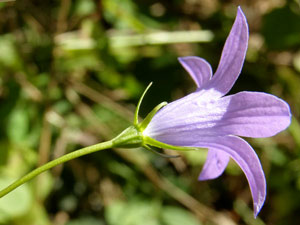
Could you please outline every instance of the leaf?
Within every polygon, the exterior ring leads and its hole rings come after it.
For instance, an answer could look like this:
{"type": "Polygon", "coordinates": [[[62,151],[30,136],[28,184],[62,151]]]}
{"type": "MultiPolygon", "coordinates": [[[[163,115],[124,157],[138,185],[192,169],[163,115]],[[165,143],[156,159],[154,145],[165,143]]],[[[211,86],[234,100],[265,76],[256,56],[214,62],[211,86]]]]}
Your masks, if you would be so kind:
{"type": "Polygon", "coordinates": [[[35,186],[39,188],[38,189],[35,194],[35,197],[40,200],[45,200],[49,194],[50,194],[53,189],[54,183],[54,179],[50,172],[48,171],[46,171],[34,180],[35,182],[35,186]]]}
{"type": "Polygon", "coordinates": [[[159,205],[155,204],[155,202],[148,202],[139,200],[139,201],[134,200],[128,203],[122,202],[115,202],[108,207],[106,211],[106,218],[109,225],[142,225],[140,224],[147,225],[158,225],[160,224],[158,220],[158,214],[160,207],[159,205]]]}
{"type": "Polygon", "coordinates": [[[82,217],[84,218],[80,218],[78,219],[72,220],[66,223],[65,225],[104,225],[106,224],[102,221],[98,219],[91,217],[82,217]]]}
{"type": "Polygon", "coordinates": [[[17,108],[13,110],[9,117],[8,123],[7,126],[7,133],[10,140],[15,143],[19,143],[25,140],[27,132],[28,132],[29,124],[29,120],[27,110],[26,112],[25,108],[17,108]]]}
{"type": "Polygon", "coordinates": [[[79,0],[75,5],[75,7],[74,14],[80,16],[85,16],[91,14],[95,11],[96,7],[94,2],[91,0],[79,0]]]}
{"type": "MultiPolygon", "coordinates": [[[[24,215],[30,210],[32,203],[33,199],[30,191],[27,184],[24,184],[12,192],[1,198],[0,203],[0,222],[3,222],[8,220],[12,218],[18,217],[24,215]]],[[[14,179],[2,176],[1,178],[0,176],[0,189],[4,188],[10,184],[14,181],[14,179]]]]}
{"type": "Polygon", "coordinates": [[[12,68],[17,70],[21,69],[21,61],[17,50],[13,40],[15,39],[13,37],[9,35],[5,35],[5,36],[0,37],[0,50],[1,48],[0,55],[0,66],[1,64],[7,67],[12,68]]]}
{"type": "Polygon", "coordinates": [[[163,224],[170,225],[186,224],[191,225],[201,225],[201,224],[193,214],[188,211],[177,207],[172,206],[168,206],[163,208],[162,215],[163,224]]]}

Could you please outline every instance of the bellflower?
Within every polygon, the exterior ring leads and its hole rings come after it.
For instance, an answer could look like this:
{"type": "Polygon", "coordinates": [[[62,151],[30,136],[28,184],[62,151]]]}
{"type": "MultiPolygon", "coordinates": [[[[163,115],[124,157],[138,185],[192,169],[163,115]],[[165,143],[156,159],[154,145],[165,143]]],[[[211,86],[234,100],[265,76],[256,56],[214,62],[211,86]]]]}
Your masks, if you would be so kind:
{"type": "Polygon", "coordinates": [[[111,140],[76,150],[51,161],[35,169],[0,191],[0,198],[47,170],[73,159],[95,152],[116,147],[124,147],[128,148],[141,147],[151,150],[152,147],[167,148],[175,150],[197,150],[201,148],[209,148],[207,159],[198,180],[213,179],[221,175],[226,167],[231,157],[241,168],[245,174],[250,187],[254,204],[254,212],[256,217],[262,207],[266,196],[266,183],[264,173],[260,162],[255,152],[249,144],[238,136],[251,137],[271,137],[289,126],[291,114],[288,104],[282,100],[272,95],[258,92],[241,92],[233,95],[225,96],[230,90],[240,73],[246,53],[248,41],[248,28],[245,16],[239,7],[235,21],[224,47],[218,68],[213,77],[211,67],[204,59],[197,57],[185,57],[178,59],[198,86],[196,91],[184,97],[169,104],[163,102],[153,109],[141,123],[138,122],[138,113],[143,97],[150,86],[144,92],[137,106],[133,124],[116,137],[111,140]]]}
{"type": "Polygon", "coordinates": [[[248,180],[253,200],[255,217],[258,214],[264,203],[266,195],[266,182],[263,170],[259,159],[252,147],[238,136],[259,138],[272,136],[285,129],[289,126],[291,114],[288,104],[275,96],[265,93],[244,91],[233,95],[225,96],[233,86],[241,71],[245,57],[248,43],[248,25],[242,10],[238,8],[236,19],[225,43],[217,70],[213,76],[211,66],[204,59],[197,57],[181,57],[179,61],[198,86],[196,91],[182,98],[168,104],[157,112],[143,131],[143,135],[152,140],[174,146],[205,148],[209,149],[207,159],[198,180],[206,180],[216,178],[222,174],[231,157],[239,165],[248,180]]]}

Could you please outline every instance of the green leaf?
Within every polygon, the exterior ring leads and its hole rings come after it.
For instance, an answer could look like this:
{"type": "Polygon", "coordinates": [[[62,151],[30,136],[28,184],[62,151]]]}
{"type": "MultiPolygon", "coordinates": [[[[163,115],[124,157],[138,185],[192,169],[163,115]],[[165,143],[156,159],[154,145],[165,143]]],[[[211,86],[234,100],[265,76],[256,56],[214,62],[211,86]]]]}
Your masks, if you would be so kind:
{"type": "Polygon", "coordinates": [[[50,194],[53,189],[54,183],[54,179],[53,177],[49,171],[46,171],[38,177],[35,181],[35,186],[39,188],[38,189],[35,194],[36,198],[37,198],[40,200],[45,200],[48,195],[50,194]]]}
{"type": "Polygon", "coordinates": [[[26,112],[25,108],[21,108],[17,107],[18,108],[14,109],[10,115],[7,126],[7,133],[10,140],[14,143],[19,143],[25,140],[29,127],[29,120],[27,110],[26,112]]]}
{"type": "Polygon", "coordinates": [[[108,207],[106,211],[106,218],[109,225],[159,225],[158,214],[160,206],[154,202],[149,202],[138,200],[140,201],[133,201],[128,203],[122,202],[115,202],[108,207]]]}
{"type": "Polygon", "coordinates": [[[106,224],[102,221],[98,219],[91,217],[84,217],[82,218],[81,218],[67,222],[65,225],[104,225],[106,224]]]}
{"type": "MultiPolygon", "coordinates": [[[[0,222],[3,222],[8,220],[12,218],[18,217],[23,215],[26,214],[31,207],[33,198],[27,184],[24,184],[24,185],[20,187],[13,192],[5,196],[0,199],[0,222]]],[[[12,183],[14,179],[2,176],[0,178],[0,189],[1,189],[12,183]]]]}
{"type": "Polygon", "coordinates": [[[103,6],[104,18],[111,23],[116,27],[120,29],[129,29],[127,28],[133,29],[138,31],[142,31],[146,29],[145,25],[139,16],[139,14],[137,11],[137,7],[133,0],[104,0],[102,3],[103,6]]]}
{"type": "Polygon", "coordinates": [[[79,0],[75,5],[75,6],[74,14],[77,14],[79,16],[85,16],[90,14],[94,12],[96,8],[96,7],[95,3],[91,0],[79,0]]]}
{"type": "Polygon", "coordinates": [[[170,206],[166,206],[168,207],[164,207],[162,213],[162,218],[163,224],[170,225],[188,224],[189,225],[201,225],[200,221],[198,221],[194,214],[186,210],[176,207],[170,206]]]}
{"type": "Polygon", "coordinates": [[[5,36],[0,37],[0,50],[1,48],[0,55],[0,65],[3,64],[4,66],[18,70],[21,68],[21,60],[13,40],[15,39],[13,37],[9,35],[5,35],[5,36]]]}
{"type": "Polygon", "coordinates": [[[194,166],[203,166],[204,162],[205,163],[207,156],[207,150],[202,150],[204,151],[185,151],[181,153],[185,156],[185,157],[189,164],[193,165],[194,166]]]}

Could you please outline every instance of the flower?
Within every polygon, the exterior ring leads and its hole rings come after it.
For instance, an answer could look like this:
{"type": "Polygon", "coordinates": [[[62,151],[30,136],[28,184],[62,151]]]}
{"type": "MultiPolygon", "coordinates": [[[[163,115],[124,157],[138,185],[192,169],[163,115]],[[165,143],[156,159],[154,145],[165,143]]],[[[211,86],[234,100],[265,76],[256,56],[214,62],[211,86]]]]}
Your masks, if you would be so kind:
{"type": "Polygon", "coordinates": [[[168,104],[157,112],[143,131],[143,135],[155,140],[169,145],[189,147],[205,148],[209,149],[207,159],[198,180],[214,179],[221,175],[226,167],[230,158],[237,163],[245,174],[250,186],[254,208],[255,218],[263,206],[266,196],[266,182],[263,170],[258,157],[252,147],[238,136],[259,138],[272,136],[285,129],[290,125],[291,115],[288,104],[275,96],[265,93],[244,91],[233,95],[225,96],[233,86],[241,71],[245,57],[248,43],[248,25],[242,10],[238,8],[235,21],[225,44],[217,70],[213,76],[211,67],[204,59],[192,56],[179,58],[179,61],[198,86],[196,91],[182,98],[168,104]]]}

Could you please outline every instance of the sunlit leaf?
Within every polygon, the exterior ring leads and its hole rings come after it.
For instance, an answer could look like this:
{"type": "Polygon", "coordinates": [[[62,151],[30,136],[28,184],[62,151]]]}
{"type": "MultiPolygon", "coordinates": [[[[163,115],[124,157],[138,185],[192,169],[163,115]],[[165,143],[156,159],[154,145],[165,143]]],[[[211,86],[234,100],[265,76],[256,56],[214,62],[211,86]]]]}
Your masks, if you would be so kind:
{"type": "Polygon", "coordinates": [[[7,126],[7,132],[9,137],[12,142],[19,142],[19,143],[25,140],[28,131],[29,125],[29,120],[27,112],[25,109],[26,108],[16,107],[18,108],[14,109],[10,115],[9,120],[7,126]]]}
{"type": "Polygon", "coordinates": [[[90,14],[93,13],[96,7],[95,8],[95,3],[91,0],[78,0],[75,5],[75,10],[74,14],[76,14],[80,16],[85,16],[90,14]]]}
{"type": "Polygon", "coordinates": [[[122,202],[116,202],[110,205],[107,209],[106,214],[106,218],[108,222],[109,225],[141,225],[139,224],[148,225],[158,225],[160,224],[158,219],[159,205],[158,205],[144,201],[133,201],[128,203],[122,202]]]}
{"type": "MultiPolygon", "coordinates": [[[[23,215],[27,213],[31,206],[33,198],[31,193],[27,184],[25,184],[14,191],[5,196],[1,198],[0,203],[0,221],[4,222],[15,217],[18,217],[23,215]]],[[[2,176],[0,178],[0,187],[1,189],[12,183],[15,180],[12,178],[10,178],[2,176]]]]}
{"type": "Polygon", "coordinates": [[[188,224],[189,225],[201,225],[200,221],[195,217],[195,215],[188,211],[177,207],[167,206],[169,207],[164,207],[162,210],[162,218],[163,224],[170,225],[188,224]]]}
{"type": "Polygon", "coordinates": [[[66,223],[65,225],[104,225],[106,224],[102,221],[93,217],[84,217],[82,218],[77,219],[73,220],[72,220],[66,223]]]}
{"type": "Polygon", "coordinates": [[[20,69],[21,67],[21,59],[17,51],[17,49],[14,43],[14,37],[10,35],[5,35],[7,36],[1,36],[0,39],[0,50],[1,48],[0,55],[0,65],[2,64],[7,67],[14,69],[20,69]]]}

